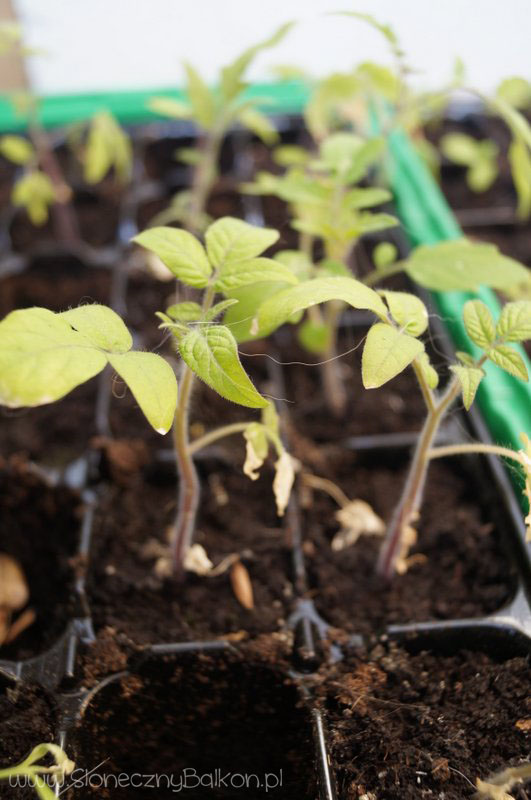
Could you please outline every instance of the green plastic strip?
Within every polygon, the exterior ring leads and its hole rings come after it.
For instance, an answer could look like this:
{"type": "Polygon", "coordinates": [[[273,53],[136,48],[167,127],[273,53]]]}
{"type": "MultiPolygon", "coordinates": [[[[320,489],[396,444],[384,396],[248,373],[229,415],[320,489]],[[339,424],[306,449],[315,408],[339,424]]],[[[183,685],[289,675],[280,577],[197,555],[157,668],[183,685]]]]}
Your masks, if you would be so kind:
{"type": "MultiPolygon", "coordinates": [[[[184,91],[164,88],[135,91],[109,92],[89,94],[66,94],[45,96],[41,99],[39,113],[41,123],[48,128],[61,127],[77,121],[87,120],[96,112],[106,109],[110,111],[124,124],[140,124],[164,118],[149,111],[147,106],[149,99],[155,96],[162,96],[177,99],[185,99],[184,91]]],[[[243,93],[246,99],[257,98],[259,102],[259,107],[271,114],[299,113],[307,102],[309,95],[309,88],[301,81],[284,81],[286,82],[253,84],[243,93]]],[[[8,95],[2,95],[0,99],[0,132],[10,132],[21,131],[27,126],[24,116],[16,114],[8,95]]]]}
{"type": "MultiPolygon", "coordinates": [[[[462,237],[463,233],[456,221],[440,189],[415,151],[409,139],[402,132],[396,131],[390,136],[391,170],[391,179],[399,214],[410,237],[415,244],[428,244],[462,237]]],[[[497,442],[520,449],[522,444],[520,438],[522,432],[531,433],[531,387],[489,363],[486,368],[487,376],[482,383],[478,392],[478,402],[493,437],[497,442]]],[[[471,345],[466,333],[462,319],[462,309],[465,302],[475,296],[484,301],[496,318],[499,313],[500,305],[493,291],[482,287],[476,294],[458,292],[434,293],[435,300],[458,349],[471,351],[471,345]]],[[[530,373],[531,367],[523,348],[518,348],[530,373]]]]}

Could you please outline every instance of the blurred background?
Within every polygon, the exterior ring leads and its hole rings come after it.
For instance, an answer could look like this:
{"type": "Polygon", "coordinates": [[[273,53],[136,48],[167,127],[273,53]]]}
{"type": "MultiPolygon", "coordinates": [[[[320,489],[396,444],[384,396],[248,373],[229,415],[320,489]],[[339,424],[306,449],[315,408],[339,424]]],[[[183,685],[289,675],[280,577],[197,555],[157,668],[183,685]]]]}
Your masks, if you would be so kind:
{"type": "Polygon", "coordinates": [[[27,69],[32,88],[39,93],[86,92],[96,90],[171,87],[181,83],[181,59],[190,59],[211,82],[220,66],[289,18],[301,22],[277,49],[261,55],[249,76],[254,80],[271,80],[270,64],[286,62],[298,64],[317,77],[335,69],[345,69],[365,59],[390,64],[389,52],[380,36],[361,22],[325,15],[341,8],[371,13],[380,21],[390,23],[397,33],[412,66],[418,70],[413,83],[426,88],[439,85],[450,75],[455,56],[463,58],[471,84],[490,92],[502,77],[513,74],[531,76],[530,33],[531,5],[529,0],[478,0],[471,2],[460,0],[367,0],[355,3],[344,0],[253,0],[148,0],[0,0],[1,16],[11,13],[23,23],[26,44],[45,50],[47,55],[32,58],[27,69]]]}

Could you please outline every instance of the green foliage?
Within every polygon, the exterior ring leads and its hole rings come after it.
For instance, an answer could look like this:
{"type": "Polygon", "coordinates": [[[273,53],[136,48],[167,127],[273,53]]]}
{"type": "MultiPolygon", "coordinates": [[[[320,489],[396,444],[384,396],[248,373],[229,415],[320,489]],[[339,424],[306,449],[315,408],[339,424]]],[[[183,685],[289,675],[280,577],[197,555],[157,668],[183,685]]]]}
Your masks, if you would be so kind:
{"type": "Polygon", "coordinates": [[[499,289],[507,289],[527,280],[527,269],[515,260],[501,254],[495,245],[469,242],[466,238],[454,241],[447,241],[434,245],[426,245],[416,248],[404,263],[404,269],[415,282],[426,288],[438,291],[465,290],[475,290],[481,285],[499,289]]]}
{"type": "Polygon", "coordinates": [[[426,352],[422,353],[416,358],[416,362],[423,377],[430,389],[434,389],[437,388],[439,381],[439,377],[436,371],[431,364],[428,356],[426,352]]]}
{"type": "Polygon", "coordinates": [[[384,269],[392,264],[396,261],[398,254],[397,248],[392,243],[386,242],[380,242],[374,249],[372,256],[376,269],[380,270],[384,269]]]}
{"type": "Polygon", "coordinates": [[[299,312],[312,306],[332,300],[340,300],[355,308],[370,310],[383,319],[387,319],[387,308],[377,293],[353,278],[341,277],[314,278],[313,279],[283,290],[270,297],[259,307],[257,317],[257,330],[263,335],[267,335],[299,312]]]}
{"type": "Polygon", "coordinates": [[[135,242],[155,253],[174,275],[182,282],[195,288],[203,288],[207,286],[212,271],[212,267],[203,246],[191,233],[178,229],[166,227],[153,227],[139,234],[133,238],[135,242]]]}
{"type": "Polygon", "coordinates": [[[190,330],[179,340],[178,347],[182,358],[194,373],[225,399],[252,408],[264,408],[268,403],[257,391],[245,372],[239,359],[236,340],[228,328],[223,325],[204,325],[190,330]]]}
{"type": "Polygon", "coordinates": [[[205,234],[206,248],[212,266],[220,271],[220,277],[223,277],[223,270],[231,266],[252,260],[277,241],[280,236],[276,230],[256,227],[236,218],[225,217],[218,220],[211,225],[205,234]]]}
{"type": "Polygon", "coordinates": [[[21,777],[27,779],[28,785],[33,787],[40,800],[55,800],[56,794],[43,776],[48,776],[56,785],[61,786],[65,776],[70,774],[74,769],[75,765],[60,747],[51,743],[43,743],[36,746],[23,761],[9,768],[0,769],[0,781],[21,777]],[[51,766],[38,763],[50,755],[55,763],[51,766]]]}
{"type": "Polygon", "coordinates": [[[457,377],[460,383],[463,401],[466,409],[469,410],[474,400],[479,386],[485,374],[482,369],[474,366],[453,365],[449,367],[457,377]]]}
{"type": "Polygon", "coordinates": [[[521,77],[510,77],[502,81],[497,90],[497,97],[505,102],[514,108],[525,111],[531,107],[531,83],[527,80],[521,77]]]}
{"type": "Polygon", "coordinates": [[[400,329],[416,337],[424,333],[428,325],[428,312],[423,302],[416,296],[408,293],[386,290],[380,290],[379,293],[385,300],[389,308],[390,314],[400,329]]]}
{"type": "Polygon", "coordinates": [[[510,165],[518,200],[517,211],[517,216],[521,219],[527,219],[531,213],[531,154],[529,149],[521,137],[515,137],[509,146],[508,155],[510,165]]]}
{"type": "Polygon", "coordinates": [[[316,354],[325,354],[329,349],[331,343],[332,333],[329,326],[323,322],[315,322],[310,319],[306,319],[299,327],[297,331],[297,336],[299,341],[308,352],[316,354]]]}
{"type": "Polygon", "coordinates": [[[114,169],[117,179],[124,184],[130,179],[132,168],[132,147],[129,139],[112,114],[104,110],[94,115],[90,122],[86,145],[83,155],[84,177],[88,184],[96,184],[103,180],[110,170],[114,169]]]}
{"type": "Polygon", "coordinates": [[[370,328],[366,340],[362,357],[362,376],[363,384],[366,389],[378,388],[393,378],[401,372],[416,358],[424,352],[424,345],[416,338],[387,324],[377,323],[370,328]]]}
{"type": "Polygon", "coordinates": [[[452,133],[444,136],[441,141],[441,148],[444,155],[452,161],[467,168],[466,179],[469,187],[475,192],[484,192],[491,186],[498,174],[498,165],[497,161],[499,149],[496,143],[487,139],[479,141],[463,133],[452,133]]]}
{"type": "Polygon", "coordinates": [[[45,173],[39,170],[32,170],[21,177],[14,185],[11,198],[14,205],[25,208],[29,218],[34,226],[40,226],[45,224],[48,218],[50,206],[54,203],[56,199],[54,187],[51,181],[45,173]]]}
{"type": "Polygon", "coordinates": [[[9,134],[0,137],[0,154],[10,161],[18,165],[24,165],[35,158],[35,151],[33,145],[23,137],[9,134]]]}
{"type": "Polygon", "coordinates": [[[57,314],[42,308],[31,308],[11,312],[0,324],[0,402],[9,407],[36,406],[49,403],[59,399],[103,370],[109,362],[128,385],[149,422],[160,433],[166,433],[171,426],[177,399],[177,384],[171,367],[159,356],[149,353],[131,351],[132,339],[128,330],[118,315],[110,309],[99,305],[87,305],[57,314]]]}
{"type": "Polygon", "coordinates": [[[481,348],[486,349],[492,345],[496,337],[496,328],[494,320],[487,306],[481,300],[472,300],[465,304],[463,312],[463,317],[467,333],[473,342],[481,348]]]}
{"type": "Polygon", "coordinates": [[[521,342],[531,338],[531,301],[526,300],[507,303],[503,308],[496,327],[496,336],[506,342],[521,342]]]}

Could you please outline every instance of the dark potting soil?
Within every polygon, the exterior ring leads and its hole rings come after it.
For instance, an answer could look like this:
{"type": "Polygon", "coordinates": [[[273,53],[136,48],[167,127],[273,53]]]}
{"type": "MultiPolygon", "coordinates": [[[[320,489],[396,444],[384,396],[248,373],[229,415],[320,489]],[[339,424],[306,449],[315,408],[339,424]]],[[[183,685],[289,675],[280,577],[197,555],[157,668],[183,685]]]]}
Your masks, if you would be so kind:
{"type": "MultiPolygon", "coordinates": [[[[88,189],[84,189],[75,193],[71,205],[73,213],[79,227],[79,234],[81,241],[96,248],[113,244],[116,240],[120,216],[120,207],[116,202],[88,189]]],[[[37,226],[32,223],[25,210],[21,209],[15,212],[9,227],[12,248],[14,252],[23,253],[28,253],[44,243],[56,243],[52,212],[44,225],[37,226]]]]}
{"type": "MultiPolygon", "coordinates": [[[[19,684],[0,676],[0,769],[15,765],[24,759],[37,744],[51,742],[55,739],[55,707],[51,698],[40,688],[19,684]]],[[[25,800],[35,797],[34,789],[10,786],[8,782],[0,782],[0,800],[25,800]]]]}
{"type": "MultiPolygon", "coordinates": [[[[374,573],[381,537],[363,535],[355,544],[340,551],[331,550],[331,540],[341,527],[335,517],[338,506],[329,496],[314,490],[310,507],[304,515],[305,548],[313,598],[321,615],[334,626],[357,632],[371,633],[383,629],[386,624],[437,619],[476,617],[498,610],[513,596],[516,577],[503,547],[504,525],[492,504],[491,488],[456,458],[431,464],[418,531],[418,543],[411,549],[412,562],[405,575],[396,576],[389,587],[385,587],[374,573]]],[[[350,499],[363,499],[386,523],[399,498],[405,478],[408,461],[404,452],[388,450],[370,454],[337,453],[319,474],[332,477],[350,499]]]]}
{"type": "Polygon", "coordinates": [[[36,306],[44,307],[56,312],[66,310],[84,303],[109,303],[112,277],[109,269],[85,265],[77,256],[56,253],[51,255],[34,257],[24,272],[7,276],[0,281],[0,318],[15,309],[36,306]]]}
{"type": "MultiPolygon", "coordinates": [[[[342,661],[328,668],[320,692],[328,720],[329,739],[339,795],[343,800],[374,798],[381,800],[415,800],[422,798],[461,800],[474,796],[475,783],[508,766],[515,766],[529,759],[531,744],[531,702],[529,694],[529,658],[516,658],[500,663],[479,652],[462,651],[446,657],[425,651],[412,656],[400,648],[378,646],[370,652],[352,652],[342,661]]],[[[510,796],[523,800],[528,797],[525,786],[515,786],[510,796]]]]}
{"type": "Polygon", "coordinates": [[[171,468],[149,468],[147,475],[130,476],[127,487],[111,487],[103,500],[96,516],[88,588],[89,602],[97,629],[111,628],[138,644],[187,640],[203,640],[231,634],[236,639],[282,628],[290,611],[293,597],[288,536],[276,514],[271,485],[273,472],[266,467],[261,478],[254,483],[242,474],[243,444],[235,444],[240,450],[240,461],[234,468],[200,464],[203,489],[195,541],[203,546],[215,566],[232,553],[240,553],[242,563],[247,567],[254,592],[254,610],[247,610],[238,602],[232,588],[229,571],[210,579],[187,572],[182,583],[157,575],[157,562],[167,551],[167,534],[176,514],[176,482],[171,468]]]}
{"type": "Polygon", "coordinates": [[[111,798],[132,800],[152,797],[154,787],[157,798],[173,798],[180,791],[191,800],[203,798],[253,798],[268,797],[286,800],[315,800],[317,791],[309,713],[302,707],[297,690],[286,676],[263,663],[244,661],[237,655],[194,655],[153,659],[133,673],[105,686],[96,694],[78,725],[73,748],[77,766],[89,770],[106,761],[94,774],[93,785],[73,790],[74,798],[111,798]],[[119,774],[126,776],[120,789],[115,786],[119,774]]]}
{"type": "Polygon", "coordinates": [[[51,646],[65,630],[74,610],[74,583],[76,569],[82,569],[84,565],[76,564],[76,552],[80,519],[80,500],[78,494],[65,488],[48,486],[34,471],[29,464],[21,459],[13,459],[9,462],[0,461],[0,551],[14,558],[21,566],[29,586],[30,596],[28,605],[36,614],[36,621],[9,645],[0,648],[0,659],[21,659],[38,655],[51,646]]]}

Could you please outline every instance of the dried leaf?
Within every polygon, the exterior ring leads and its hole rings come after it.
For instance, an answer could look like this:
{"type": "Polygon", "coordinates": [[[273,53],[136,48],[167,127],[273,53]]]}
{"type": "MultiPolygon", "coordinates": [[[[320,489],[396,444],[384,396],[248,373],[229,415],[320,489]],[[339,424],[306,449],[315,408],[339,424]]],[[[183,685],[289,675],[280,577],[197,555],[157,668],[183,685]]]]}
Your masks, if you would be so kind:
{"type": "Polygon", "coordinates": [[[17,561],[7,554],[0,553],[0,608],[10,611],[15,611],[20,609],[28,602],[29,596],[29,590],[23,570],[17,561]]]}
{"type": "Polygon", "coordinates": [[[527,718],[528,719],[521,719],[516,722],[515,725],[518,729],[522,731],[527,732],[531,731],[531,719],[527,718]]]}
{"type": "Polygon", "coordinates": [[[284,450],[275,464],[275,477],[273,483],[273,491],[275,496],[278,516],[283,516],[289,501],[290,496],[295,477],[295,469],[298,463],[284,450]]]}
{"type": "Polygon", "coordinates": [[[184,558],[183,563],[184,569],[204,577],[210,573],[214,566],[208,556],[204,547],[199,544],[193,544],[188,550],[184,558]]]}
{"type": "Polygon", "coordinates": [[[490,800],[514,800],[513,796],[508,793],[513,787],[531,778],[531,763],[527,762],[514,767],[508,767],[488,776],[485,781],[477,779],[476,784],[478,791],[474,796],[477,800],[484,800],[487,798],[490,800]]]}
{"type": "Polygon", "coordinates": [[[342,508],[337,511],[335,516],[341,526],[341,530],[335,535],[332,541],[331,546],[334,551],[339,551],[353,545],[359,538],[362,534],[380,536],[384,534],[385,530],[385,524],[381,518],[377,515],[369,504],[364,501],[359,499],[355,499],[342,508]]]}
{"type": "Polygon", "coordinates": [[[232,566],[230,574],[230,578],[233,591],[239,603],[248,610],[254,609],[254,600],[252,584],[249,573],[246,567],[238,559],[232,566]]]}
{"type": "Polygon", "coordinates": [[[19,636],[29,627],[35,622],[36,616],[35,612],[32,608],[28,608],[12,623],[3,641],[3,644],[8,644],[14,641],[19,636]]]}

